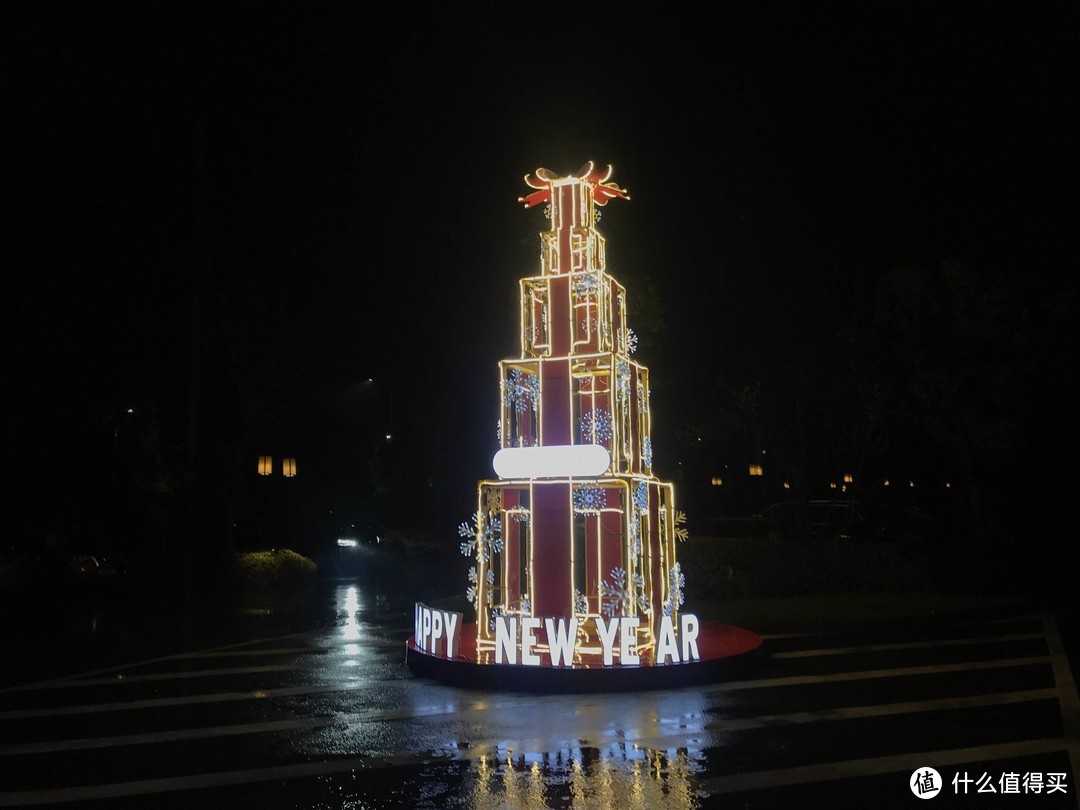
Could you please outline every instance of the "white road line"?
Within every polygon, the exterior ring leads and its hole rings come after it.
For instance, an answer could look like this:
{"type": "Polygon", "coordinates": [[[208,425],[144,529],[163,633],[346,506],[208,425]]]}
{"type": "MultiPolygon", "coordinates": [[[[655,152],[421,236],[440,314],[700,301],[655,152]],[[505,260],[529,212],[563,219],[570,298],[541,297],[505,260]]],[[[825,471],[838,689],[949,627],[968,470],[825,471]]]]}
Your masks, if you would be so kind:
{"type": "Polygon", "coordinates": [[[101,800],[143,795],[302,778],[351,771],[360,771],[406,765],[425,764],[438,760],[450,760],[430,754],[409,754],[387,757],[359,757],[282,765],[235,771],[200,774],[88,786],[0,793],[0,807],[54,804],[78,801],[101,800]]]}
{"type": "MultiPolygon", "coordinates": [[[[870,706],[845,707],[806,712],[713,720],[699,724],[681,718],[677,733],[659,735],[644,733],[639,729],[622,728],[616,741],[642,748],[665,749],[687,745],[688,741],[700,744],[711,744],[704,739],[710,735],[769,728],[881,717],[920,712],[952,710],[1052,700],[1059,696],[1056,688],[1015,692],[870,706]]],[[[580,730],[573,732],[579,744],[604,748],[614,742],[609,730],[599,729],[591,734],[580,730]]],[[[474,741],[470,748],[459,752],[458,759],[473,759],[490,754],[504,743],[474,741]]],[[[564,745],[564,738],[552,738],[545,740],[531,740],[525,750],[543,750],[564,745]]],[[[661,721],[655,724],[662,730],[666,724],[661,721]]],[[[467,710],[457,712],[463,715],[467,710]]]]}
{"type": "Polygon", "coordinates": [[[1046,636],[1043,632],[1030,633],[981,638],[976,637],[908,642],[803,650],[772,653],[770,657],[776,659],[790,659],[849,654],[868,652],[899,650],[910,650],[926,648],[986,644],[1041,639],[1046,636]]]}
{"type": "MultiPolygon", "coordinates": [[[[105,668],[67,675],[56,678],[8,687],[0,689],[0,694],[45,688],[64,683],[70,680],[79,679],[127,669],[132,669],[156,663],[173,660],[182,657],[187,654],[162,656],[105,668]]],[[[311,635],[312,630],[268,638],[258,639],[210,648],[207,651],[226,650],[263,643],[311,635]]]]}
{"type": "MultiPolygon", "coordinates": [[[[318,694],[355,689],[371,689],[390,684],[400,684],[405,681],[392,679],[330,685],[276,688],[249,692],[230,692],[178,697],[68,706],[0,711],[0,720],[58,716],[173,707],[195,704],[202,704],[318,694]]],[[[1033,657],[887,669],[738,681],[691,687],[692,691],[708,693],[850,681],[1018,667],[1050,663],[1049,656],[1033,657]]],[[[560,695],[540,695],[521,701],[495,701],[494,705],[502,707],[565,699],[560,695]]]]}
{"type": "Polygon", "coordinates": [[[279,655],[294,655],[325,654],[338,648],[328,647],[283,647],[281,648],[262,648],[247,650],[205,651],[187,653],[176,656],[175,660],[186,660],[208,658],[237,657],[279,655]]]}
{"type": "Polygon", "coordinates": [[[701,791],[709,795],[792,786],[866,776],[897,773],[896,789],[898,798],[907,794],[907,779],[915,768],[926,766],[939,769],[943,766],[1061,752],[1065,750],[1065,741],[1061,739],[1039,739],[1019,742],[851,760],[828,762],[790,768],[704,778],[696,782],[701,791]]]}
{"type": "Polygon", "coordinates": [[[332,716],[320,716],[293,719],[221,726],[163,731],[95,738],[86,738],[45,742],[27,743],[0,747],[0,756],[9,756],[78,751],[94,749],[186,741],[240,735],[325,727],[339,722],[339,718],[332,716]]]}
{"type": "MultiPolygon", "coordinates": [[[[94,676],[136,669],[156,663],[200,657],[213,653],[234,650],[255,645],[300,638],[325,637],[334,634],[334,628],[321,628],[278,636],[254,639],[216,647],[141,660],[84,672],[71,674],[50,679],[0,688],[0,694],[57,687],[73,680],[85,680],[94,676]]],[[[364,629],[371,631],[392,630],[401,632],[401,640],[372,642],[366,641],[361,645],[365,648],[401,648],[404,642],[405,637],[409,631],[407,627],[390,627],[386,625],[365,625],[364,629]]],[[[344,646],[349,642],[335,637],[336,644],[326,648],[331,649],[344,646]]]]}
{"type": "Polygon", "coordinates": [[[0,711],[0,720],[36,718],[42,717],[102,713],[121,711],[165,708],[191,705],[300,696],[364,689],[377,689],[402,682],[397,680],[374,680],[311,686],[288,687],[240,692],[213,693],[169,698],[160,698],[81,705],[0,711]]]}
{"type": "Polygon", "coordinates": [[[811,711],[743,718],[719,719],[712,720],[703,727],[706,731],[732,731],[821,722],[871,718],[905,714],[1004,705],[1054,699],[1059,697],[1059,689],[1043,689],[937,699],[877,705],[833,708],[811,711]]]}
{"type": "Polygon", "coordinates": [[[108,677],[89,678],[69,681],[59,685],[54,685],[47,688],[76,688],[90,686],[119,685],[144,682],[155,682],[193,678],[215,677],[280,672],[307,671],[331,667],[326,662],[319,662],[225,668],[168,672],[137,675],[128,675],[121,673],[108,677]]]}
{"type": "MultiPolygon", "coordinates": [[[[833,628],[828,630],[778,633],[767,633],[759,634],[763,640],[783,639],[817,637],[835,635],[842,635],[853,631],[833,628]]],[[[1041,615],[1020,615],[1011,617],[986,618],[979,621],[991,624],[1008,624],[1041,620],[1041,615]]]]}
{"type": "Polygon", "coordinates": [[[1008,668],[1050,663],[1050,656],[1035,656],[1029,657],[968,662],[951,664],[916,666],[899,668],[785,677],[732,682],[710,685],[700,691],[715,692],[735,691],[744,689],[765,688],[835,682],[839,682],[945,673],[960,672],[975,670],[1008,668]]]}
{"type": "Polygon", "coordinates": [[[1046,613],[1043,618],[1051,654],[1055,682],[1060,694],[1059,703],[1071,766],[1074,779],[1080,775],[1080,698],[1070,665],[1057,626],[1056,617],[1051,613],[1046,613]]]}
{"type": "MultiPolygon", "coordinates": [[[[271,664],[259,666],[221,668],[198,670],[184,670],[130,675],[123,673],[118,673],[108,677],[87,678],[43,685],[39,689],[65,689],[92,686],[120,685],[143,682],[154,682],[197,678],[281,672],[304,671],[339,668],[343,665],[339,662],[325,661],[285,664],[271,664]]],[[[392,646],[404,650],[404,642],[395,642],[392,646]]]]}

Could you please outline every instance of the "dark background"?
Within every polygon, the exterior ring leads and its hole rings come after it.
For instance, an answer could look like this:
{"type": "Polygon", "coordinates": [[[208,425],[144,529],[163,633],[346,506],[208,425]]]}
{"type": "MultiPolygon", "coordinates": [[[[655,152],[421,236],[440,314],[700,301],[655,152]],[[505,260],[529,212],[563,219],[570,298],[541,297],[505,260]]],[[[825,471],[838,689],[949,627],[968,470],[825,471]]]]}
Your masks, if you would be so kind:
{"type": "Polygon", "coordinates": [[[517,355],[517,279],[537,272],[542,213],[521,210],[522,175],[541,166],[566,174],[590,159],[610,164],[632,199],[603,209],[610,272],[628,287],[632,318],[653,383],[656,472],[677,482],[691,521],[749,514],[781,496],[780,481],[792,481],[799,497],[817,497],[843,471],[858,470],[852,495],[871,497],[870,482],[916,480],[924,508],[951,514],[952,541],[1005,562],[1023,548],[1052,567],[1075,538],[1077,192],[1079,7],[1074,3],[872,3],[732,2],[640,12],[587,8],[240,2],[72,3],[5,3],[2,94],[4,187],[2,518],[12,544],[84,538],[152,553],[288,542],[303,549],[333,534],[343,520],[374,519],[391,526],[421,526],[446,537],[473,506],[476,479],[492,475],[499,359],[517,355]],[[258,455],[297,458],[296,480],[255,476],[258,455]],[[768,450],[765,481],[747,481],[744,470],[768,450]]]}

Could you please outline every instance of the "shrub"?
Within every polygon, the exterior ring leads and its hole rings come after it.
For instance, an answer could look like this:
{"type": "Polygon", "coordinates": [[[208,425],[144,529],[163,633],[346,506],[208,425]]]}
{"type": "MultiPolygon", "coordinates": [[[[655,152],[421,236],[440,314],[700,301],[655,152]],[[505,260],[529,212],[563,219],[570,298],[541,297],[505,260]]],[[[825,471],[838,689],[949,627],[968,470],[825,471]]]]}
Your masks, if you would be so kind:
{"type": "Polygon", "coordinates": [[[932,590],[936,585],[933,562],[912,546],[895,543],[854,543],[838,540],[823,540],[813,543],[796,543],[780,539],[758,538],[718,538],[682,544],[676,550],[686,576],[688,597],[716,599],[747,597],[789,596],[837,591],[859,591],[890,592],[932,590]]]}
{"type": "Polygon", "coordinates": [[[289,549],[275,549],[269,550],[244,552],[236,554],[233,561],[233,569],[238,585],[261,589],[274,588],[293,588],[305,585],[313,581],[317,572],[317,566],[314,561],[289,549]]]}

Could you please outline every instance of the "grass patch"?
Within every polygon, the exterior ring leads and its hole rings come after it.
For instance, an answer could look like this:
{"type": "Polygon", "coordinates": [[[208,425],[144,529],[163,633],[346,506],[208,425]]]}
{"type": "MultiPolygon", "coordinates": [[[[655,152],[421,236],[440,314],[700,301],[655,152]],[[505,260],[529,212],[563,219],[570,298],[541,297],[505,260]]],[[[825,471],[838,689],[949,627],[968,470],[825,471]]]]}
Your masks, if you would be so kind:
{"type": "Polygon", "coordinates": [[[935,561],[926,549],[912,544],[890,543],[855,543],[839,540],[821,540],[804,543],[765,538],[699,538],[680,545],[677,551],[686,579],[687,601],[709,601],[764,597],[782,597],[835,592],[933,592],[938,586],[935,561]]]}

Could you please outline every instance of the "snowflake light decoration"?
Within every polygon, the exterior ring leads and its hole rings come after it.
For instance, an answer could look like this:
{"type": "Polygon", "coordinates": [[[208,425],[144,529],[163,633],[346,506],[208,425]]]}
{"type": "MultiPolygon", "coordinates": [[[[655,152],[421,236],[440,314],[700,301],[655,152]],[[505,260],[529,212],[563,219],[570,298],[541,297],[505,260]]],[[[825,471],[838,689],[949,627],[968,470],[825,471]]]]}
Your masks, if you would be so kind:
{"type": "Polygon", "coordinates": [[[601,595],[609,600],[603,606],[603,613],[609,617],[614,615],[617,609],[622,608],[624,615],[628,613],[631,606],[636,605],[641,612],[649,608],[649,599],[645,591],[644,578],[641,573],[630,575],[622,567],[616,567],[611,570],[608,580],[600,584],[601,595]]]}
{"type": "Polygon", "coordinates": [[[681,569],[681,563],[677,562],[669,569],[669,595],[664,604],[664,613],[669,616],[673,614],[675,610],[683,605],[684,601],[685,577],[681,569]]]}
{"type": "Polygon", "coordinates": [[[637,351],[639,340],[633,329],[627,328],[626,330],[625,343],[627,354],[632,354],[637,351]]]}
{"type": "Polygon", "coordinates": [[[577,589],[575,589],[575,614],[584,615],[588,614],[589,611],[588,598],[577,589]]]}
{"type": "Polygon", "coordinates": [[[616,611],[628,603],[626,584],[627,574],[624,568],[616,567],[611,570],[608,580],[600,583],[601,596],[608,598],[603,605],[602,611],[605,615],[610,617],[614,615],[616,611]]]}
{"type": "Polygon", "coordinates": [[[686,522],[686,515],[681,511],[676,510],[674,521],[675,526],[674,531],[675,536],[681,541],[686,541],[688,538],[688,531],[684,525],[686,522]]]}
{"type": "Polygon", "coordinates": [[[643,438],[641,446],[641,457],[643,464],[647,467],[651,467],[653,462],[652,445],[651,438],[647,436],[643,438]]]}
{"type": "Polygon", "coordinates": [[[478,561],[483,561],[491,555],[502,551],[501,520],[498,516],[488,517],[482,512],[477,512],[472,516],[471,523],[465,522],[461,523],[457,529],[460,537],[468,538],[460,544],[460,550],[463,556],[471,556],[476,553],[478,561]]]}
{"type": "Polygon", "coordinates": [[[530,405],[534,408],[538,405],[540,396],[540,381],[538,376],[516,369],[511,369],[505,381],[504,401],[507,407],[513,407],[517,413],[524,413],[530,405]]]}
{"type": "Polygon", "coordinates": [[[649,506],[649,500],[648,487],[647,483],[643,481],[639,481],[634,489],[633,500],[635,508],[640,511],[647,511],[649,506]]]}
{"type": "Polygon", "coordinates": [[[580,419],[582,438],[594,444],[605,444],[613,438],[613,424],[611,415],[608,410],[601,408],[586,412],[580,419]]]}
{"type": "Polygon", "coordinates": [[[483,517],[481,513],[475,513],[472,517],[472,525],[466,522],[461,523],[458,528],[458,532],[459,536],[466,538],[460,545],[460,550],[462,555],[467,557],[472,556],[474,552],[479,552],[480,548],[478,542],[478,538],[481,534],[483,525],[483,517]]]}
{"type": "Polygon", "coordinates": [[[630,396],[630,381],[631,377],[630,366],[628,362],[624,360],[619,360],[616,364],[616,390],[618,397],[625,400],[630,396]]]}
{"type": "Polygon", "coordinates": [[[580,298],[584,298],[595,294],[599,287],[599,274],[596,272],[586,272],[576,275],[574,282],[574,294],[580,298]]]}
{"type": "Polygon", "coordinates": [[[641,529],[640,518],[635,514],[630,517],[628,524],[628,552],[632,561],[636,561],[641,556],[643,548],[641,533],[641,529]]]}
{"type": "Polygon", "coordinates": [[[503,546],[503,542],[501,532],[501,527],[502,523],[500,518],[496,516],[486,520],[484,532],[484,539],[490,554],[501,553],[503,546]]]}
{"type": "Polygon", "coordinates": [[[574,490],[573,496],[574,510],[580,512],[594,512],[603,509],[606,505],[606,496],[603,489],[592,484],[578,484],[574,490]]]}

